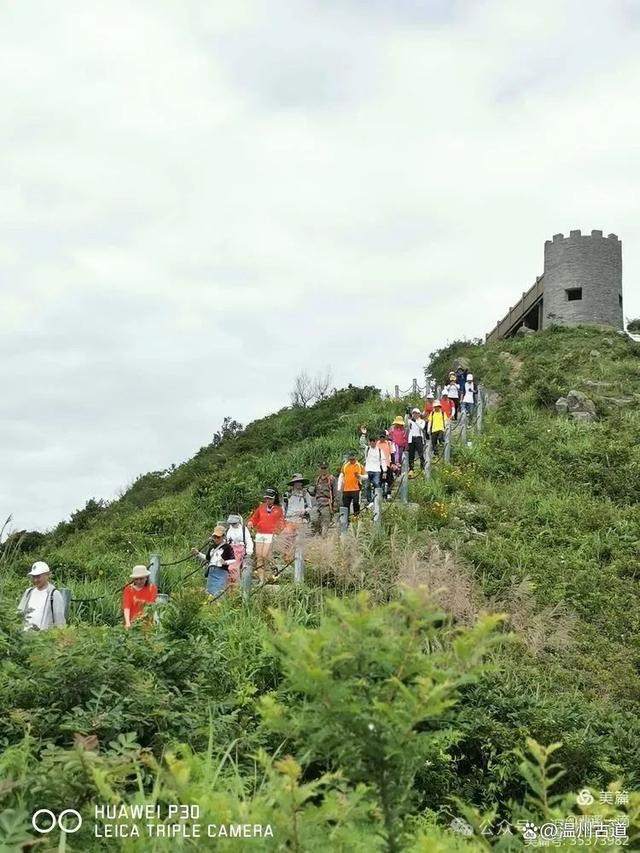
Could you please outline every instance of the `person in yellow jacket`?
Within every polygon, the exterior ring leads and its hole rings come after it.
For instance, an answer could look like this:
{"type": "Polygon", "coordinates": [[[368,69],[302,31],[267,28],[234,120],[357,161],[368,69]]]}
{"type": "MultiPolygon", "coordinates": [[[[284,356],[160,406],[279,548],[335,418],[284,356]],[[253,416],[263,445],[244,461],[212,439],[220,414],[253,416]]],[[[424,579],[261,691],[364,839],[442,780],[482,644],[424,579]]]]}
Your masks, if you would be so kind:
{"type": "Polygon", "coordinates": [[[436,399],[433,404],[433,409],[429,417],[428,424],[428,430],[430,435],[432,450],[434,457],[438,455],[438,445],[444,442],[444,436],[446,427],[449,419],[442,409],[441,402],[436,399]]]}

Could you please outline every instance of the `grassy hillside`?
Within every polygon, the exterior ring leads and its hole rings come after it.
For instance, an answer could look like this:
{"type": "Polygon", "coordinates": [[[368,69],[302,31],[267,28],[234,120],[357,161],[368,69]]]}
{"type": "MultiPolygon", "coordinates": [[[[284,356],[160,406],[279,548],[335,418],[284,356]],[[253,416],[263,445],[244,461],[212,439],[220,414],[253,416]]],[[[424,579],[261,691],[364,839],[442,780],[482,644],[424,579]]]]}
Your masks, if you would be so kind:
{"type": "Polygon", "coordinates": [[[438,356],[435,363],[441,368],[462,352],[487,385],[501,393],[501,403],[480,443],[457,457],[457,470],[467,473],[460,489],[455,471],[447,472],[445,489],[460,491],[473,503],[475,526],[487,535],[469,538],[443,533],[442,540],[456,546],[472,566],[486,596],[510,594],[525,578],[538,608],[559,605],[576,618],[570,666],[553,676],[591,695],[609,695],[623,706],[640,700],[640,567],[637,560],[640,541],[640,347],[625,337],[587,328],[571,330],[556,329],[519,341],[510,341],[488,347],[454,347],[438,356]],[[586,427],[556,416],[554,401],[574,389],[583,391],[596,403],[599,421],[586,427]]]}
{"type": "MultiPolygon", "coordinates": [[[[251,844],[260,849],[476,850],[507,843],[498,835],[461,839],[443,829],[456,814],[472,822],[565,817],[576,808],[570,793],[585,787],[640,789],[640,579],[638,567],[640,460],[640,347],[623,336],[593,329],[555,330],[492,345],[457,344],[433,356],[433,370],[439,378],[462,357],[482,383],[501,396],[469,448],[455,445],[451,467],[437,462],[432,480],[412,480],[410,498],[418,507],[387,506],[381,533],[364,517],[355,535],[312,545],[303,589],[285,583],[277,594],[260,593],[246,609],[236,595],[212,607],[202,603],[200,574],[188,563],[166,569],[162,586],[174,594],[159,629],[122,632],[116,594],[131,566],[156,551],[169,563],[203,542],[216,519],[254,507],[265,485],[283,486],[293,470],[312,475],[324,457],[337,469],[344,451],[355,443],[358,423],[385,426],[400,409],[370,389],[349,389],[309,409],[283,410],[202,451],[178,469],[145,475],[109,507],[93,501],[49,534],[10,538],[0,557],[0,780],[0,807],[17,839],[32,808],[119,801],[199,802],[212,813],[277,824],[280,838],[251,844]],[[56,634],[24,637],[12,612],[31,560],[47,559],[59,584],[71,587],[77,599],[99,599],[72,605],[72,628],[56,634]],[[582,426],[556,415],[554,401],[573,389],[585,391],[598,407],[598,422],[582,426]],[[540,793],[544,752],[525,739],[562,744],[553,756],[567,771],[552,789],[565,798],[551,806],[540,793]],[[525,798],[538,778],[538,800],[525,798]]],[[[77,836],[78,849],[113,849],[115,844],[77,836]]],[[[627,813],[636,821],[640,802],[633,798],[627,813]]],[[[117,849],[150,849],[134,839],[117,849]]],[[[518,837],[499,849],[522,849],[518,837]]]]}

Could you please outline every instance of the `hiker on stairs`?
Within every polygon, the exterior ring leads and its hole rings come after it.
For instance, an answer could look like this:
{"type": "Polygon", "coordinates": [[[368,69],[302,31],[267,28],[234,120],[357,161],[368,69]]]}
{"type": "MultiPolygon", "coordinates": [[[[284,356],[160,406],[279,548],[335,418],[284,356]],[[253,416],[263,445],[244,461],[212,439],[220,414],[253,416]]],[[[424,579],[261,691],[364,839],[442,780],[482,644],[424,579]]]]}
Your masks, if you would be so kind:
{"type": "Polygon", "coordinates": [[[457,402],[457,398],[451,399],[448,391],[446,387],[442,390],[441,402],[441,406],[442,412],[446,415],[447,419],[451,419],[454,415],[455,411],[455,406],[457,402]]]}
{"type": "Polygon", "coordinates": [[[369,440],[369,445],[365,460],[365,468],[368,480],[368,501],[372,505],[375,495],[375,490],[382,487],[383,480],[386,479],[386,475],[388,464],[386,459],[375,437],[371,436],[369,440]]]}
{"type": "Polygon", "coordinates": [[[413,470],[416,453],[420,461],[421,468],[424,468],[424,450],[426,422],[422,417],[419,408],[413,408],[407,427],[409,458],[409,477],[416,476],[413,470]]]}
{"type": "Polygon", "coordinates": [[[348,453],[347,461],[343,464],[339,478],[338,485],[338,490],[342,492],[342,506],[348,509],[350,513],[352,512],[354,520],[359,515],[360,511],[361,478],[366,477],[366,471],[364,467],[357,459],[357,452],[353,450],[348,453]]]}
{"type": "Polygon", "coordinates": [[[394,459],[395,464],[399,466],[402,464],[402,459],[408,445],[406,428],[404,420],[402,416],[396,416],[389,431],[390,438],[395,446],[394,459]]]}
{"type": "Polygon", "coordinates": [[[228,527],[226,535],[226,539],[233,549],[235,557],[234,563],[229,566],[229,580],[230,584],[235,584],[239,582],[245,556],[252,556],[254,552],[254,544],[250,533],[247,528],[242,522],[241,516],[237,514],[229,514],[227,521],[228,527]]]}
{"type": "Polygon", "coordinates": [[[438,449],[439,445],[444,443],[444,436],[446,427],[449,419],[444,413],[441,404],[439,400],[435,400],[433,411],[429,419],[428,430],[430,435],[432,452],[435,459],[438,454],[438,449]]]}
{"type": "Polygon", "coordinates": [[[427,421],[433,409],[434,394],[431,392],[429,392],[426,397],[424,408],[423,416],[425,421],[427,421]]]}
{"type": "Polygon", "coordinates": [[[293,556],[294,547],[299,538],[306,535],[312,507],[311,497],[305,487],[309,481],[297,472],[291,479],[288,484],[292,489],[291,493],[285,498],[285,528],[286,538],[285,559],[290,560],[293,556]]]}
{"type": "Polygon", "coordinates": [[[66,625],[64,600],[61,593],[50,582],[50,569],[47,563],[38,561],[33,564],[29,573],[32,584],[23,594],[18,605],[18,610],[23,616],[25,620],[24,630],[46,630],[52,627],[60,627],[66,625]]]}
{"type": "Polygon", "coordinates": [[[462,403],[465,391],[465,385],[467,378],[467,370],[460,365],[458,365],[455,372],[455,380],[458,387],[458,396],[459,404],[457,408],[458,413],[462,411],[462,403]]]}
{"type": "Polygon", "coordinates": [[[210,595],[216,597],[222,594],[229,583],[229,567],[235,562],[236,558],[232,547],[226,540],[226,531],[224,525],[216,525],[212,533],[208,547],[204,553],[194,548],[192,552],[205,566],[206,592],[210,595]]]}
{"type": "Polygon", "coordinates": [[[383,481],[383,495],[389,498],[394,478],[393,466],[394,452],[394,446],[386,430],[381,431],[377,446],[381,451],[386,462],[387,467],[386,471],[386,475],[383,481]]]}
{"type": "Polygon", "coordinates": [[[336,478],[330,473],[328,463],[323,461],[320,465],[320,471],[315,484],[315,497],[318,515],[317,518],[317,527],[318,533],[322,536],[326,535],[332,520],[333,514],[335,510],[336,496],[336,478]]]}
{"type": "Polygon", "coordinates": [[[442,396],[446,393],[448,398],[452,405],[452,412],[450,416],[457,420],[460,407],[460,388],[456,379],[456,373],[452,371],[449,374],[448,382],[443,389],[442,396]]]}
{"type": "Polygon", "coordinates": [[[467,413],[467,417],[470,417],[473,410],[476,399],[477,390],[472,373],[468,373],[466,378],[463,398],[462,403],[463,410],[467,413]]]}
{"type": "Polygon", "coordinates": [[[258,578],[262,583],[265,579],[265,575],[272,549],[274,536],[279,534],[284,526],[284,513],[279,504],[277,491],[272,488],[266,488],[264,494],[264,499],[247,520],[247,528],[251,531],[255,530],[255,543],[256,571],[258,578]]]}

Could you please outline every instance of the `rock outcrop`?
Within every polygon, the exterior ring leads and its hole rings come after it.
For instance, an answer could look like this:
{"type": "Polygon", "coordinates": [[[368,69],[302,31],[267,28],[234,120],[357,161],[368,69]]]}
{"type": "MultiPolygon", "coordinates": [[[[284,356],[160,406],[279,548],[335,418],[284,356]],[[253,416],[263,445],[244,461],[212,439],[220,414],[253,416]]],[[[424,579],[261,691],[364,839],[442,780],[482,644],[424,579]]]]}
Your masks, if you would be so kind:
{"type": "Polygon", "coordinates": [[[562,397],[557,400],[555,404],[556,410],[559,415],[566,415],[570,417],[575,421],[581,423],[589,423],[595,421],[597,418],[596,408],[594,402],[586,396],[582,391],[571,390],[566,397],[562,397]]]}
{"type": "Polygon", "coordinates": [[[496,408],[500,404],[501,400],[500,394],[496,391],[488,388],[484,388],[484,402],[486,410],[492,410],[496,408]]]}
{"type": "Polygon", "coordinates": [[[534,330],[525,326],[522,326],[517,329],[515,333],[515,337],[519,337],[521,338],[528,337],[536,333],[534,330]]]}

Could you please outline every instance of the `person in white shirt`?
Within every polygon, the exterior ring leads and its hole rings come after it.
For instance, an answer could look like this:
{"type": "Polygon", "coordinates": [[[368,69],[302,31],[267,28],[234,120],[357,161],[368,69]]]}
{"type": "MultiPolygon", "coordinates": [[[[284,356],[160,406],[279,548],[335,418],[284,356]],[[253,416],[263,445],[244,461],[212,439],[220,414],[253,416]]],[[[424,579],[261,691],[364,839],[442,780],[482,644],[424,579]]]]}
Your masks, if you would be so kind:
{"type": "Polygon", "coordinates": [[[25,630],[46,630],[52,627],[61,627],[66,625],[64,600],[62,594],[49,582],[50,570],[48,564],[42,561],[38,561],[33,564],[29,575],[32,581],[32,586],[24,592],[18,606],[18,610],[25,618],[25,630]]]}
{"type": "Polygon", "coordinates": [[[451,416],[455,419],[457,419],[459,404],[459,394],[460,390],[455,378],[455,373],[450,373],[448,383],[444,388],[442,394],[446,394],[452,405],[451,416]]]}
{"type": "Polygon", "coordinates": [[[421,411],[417,408],[413,408],[410,419],[407,425],[407,430],[409,454],[409,475],[412,476],[416,453],[418,456],[421,464],[421,468],[424,468],[424,447],[426,423],[421,416],[421,411]]]}
{"type": "Polygon", "coordinates": [[[473,374],[469,373],[465,382],[464,393],[462,404],[463,411],[467,412],[467,417],[471,415],[475,401],[476,388],[474,380],[473,374]]]}
{"type": "Polygon", "coordinates": [[[230,583],[234,584],[238,582],[245,556],[252,556],[254,552],[254,544],[250,532],[242,522],[241,516],[236,514],[229,514],[227,521],[228,527],[226,537],[228,543],[232,546],[236,559],[234,563],[229,566],[230,583]]]}
{"type": "Polygon", "coordinates": [[[367,472],[369,493],[369,501],[372,501],[375,495],[375,489],[382,487],[382,482],[386,477],[388,465],[387,458],[379,446],[375,436],[370,436],[369,443],[365,458],[365,471],[367,472]]]}

